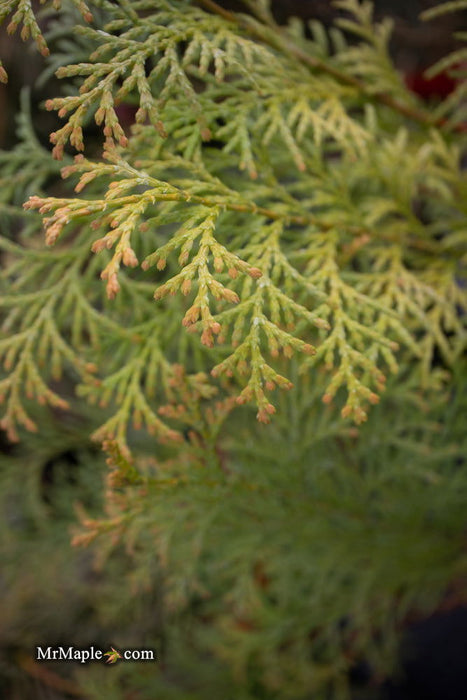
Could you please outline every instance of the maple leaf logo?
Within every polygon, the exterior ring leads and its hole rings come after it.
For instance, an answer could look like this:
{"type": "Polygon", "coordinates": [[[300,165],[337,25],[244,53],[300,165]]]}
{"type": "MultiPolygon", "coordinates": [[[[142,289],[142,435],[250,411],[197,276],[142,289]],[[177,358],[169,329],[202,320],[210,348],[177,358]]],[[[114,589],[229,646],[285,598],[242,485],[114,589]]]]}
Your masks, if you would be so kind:
{"type": "Polygon", "coordinates": [[[109,657],[106,662],[106,663],[110,663],[112,664],[117,662],[117,660],[122,658],[121,654],[113,647],[111,647],[111,651],[105,653],[104,656],[108,656],[109,657]]]}

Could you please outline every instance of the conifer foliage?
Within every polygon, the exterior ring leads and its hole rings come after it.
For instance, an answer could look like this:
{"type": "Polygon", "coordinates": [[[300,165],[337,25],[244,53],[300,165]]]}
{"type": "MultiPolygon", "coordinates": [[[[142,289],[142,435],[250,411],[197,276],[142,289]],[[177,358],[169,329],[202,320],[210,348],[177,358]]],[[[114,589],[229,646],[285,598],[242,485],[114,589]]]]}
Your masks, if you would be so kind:
{"type": "MultiPolygon", "coordinates": [[[[335,0],[340,16],[329,31],[316,21],[278,26],[267,1],[245,2],[245,13],[235,13],[210,0],[77,0],[45,2],[44,14],[36,17],[29,1],[7,0],[0,10],[9,32],[32,38],[64,86],[62,94],[46,99],[45,109],[58,114],[51,152],[37,139],[24,95],[16,149],[0,154],[0,215],[3,221],[0,359],[1,426],[13,442],[58,421],[70,411],[92,421],[92,437],[108,455],[105,516],[83,519],[73,543],[102,547],[103,558],[123,543],[134,553],[137,584],[148,585],[155,551],[164,580],[168,649],[178,649],[144,691],[165,698],[227,697],[221,690],[235,683],[235,698],[266,698],[347,697],[349,667],[362,658],[387,671],[393,639],[406,612],[421,604],[432,610],[465,568],[461,535],[466,479],[459,464],[463,437],[459,417],[466,405],[456,384],[465,383],[467,223],[467,186],[462,170],[465,151],[465,49],[460,49],[429,70],[453,72],[458,86],[443,103],[427,106],[407,89],[390,56],[391,20],[375,22],[369,1],[335,0]],[[183,656],[194,681],[188,688],[172,668],[183,656]],[[203,663],[195,673],[188,659],[214,655],[211,679],[203,663]],[[449,401],[453,420],[445,424],[449,401]]],[[[425,19],[467,7],[463,0],[434,7],[425,19]]],[[[92,698],[91,676],[81,680],[92,698]]]]}

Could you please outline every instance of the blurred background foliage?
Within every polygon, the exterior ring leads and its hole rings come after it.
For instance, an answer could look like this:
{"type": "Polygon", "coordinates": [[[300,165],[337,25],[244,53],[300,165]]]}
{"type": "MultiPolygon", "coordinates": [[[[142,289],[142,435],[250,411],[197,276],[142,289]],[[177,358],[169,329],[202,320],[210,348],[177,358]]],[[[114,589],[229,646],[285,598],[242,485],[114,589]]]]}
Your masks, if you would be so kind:
{"type": "MultiPolygon", "coordinates": [[[[48,425],[47,433],[31,439],[2,458],[1,596],[2,600],[0,687],[3,697],[18,699],[79,697],[129,699],[221,697],[227,699],[400,698],[399,680],[385,681],[398,668],[397,655],[403,631],[428,616],[443,621],[456,610],[458,623],[465,597],[465,508],[467,489],[464,460],[467,372],[461,369],[446,394],[424,401],[415,392],[408,398],[391,385],[366,425],[355,430],[318,405],[319,387],[302,380],[299,391],[284,395],[276,423],[258,427],[239,409],[230,414],[215,446],[221,466],[208,466],[193,434],[180,449],[180,458],[171,450],[156,459],[138,458],[139,475],[133,479],[122,456],[109,447],[109,465],[87,440],[86,423],[76,417],[48,425]],[[108,669],[99,664],[48,664],[48,671],[32,660],[36,644],[85,647],[157,648],[158,664],[125,663],[108,669]],[[92,542],[89,547],[69,547],[72,535],[76,544],[92,542]],[[105,504],[99,495],[105,482],[105,504]]],[[[431,690],[451,699],[464,670],[451,667],[450,685],[443,692],[435,675],[431,690]]],[[[441,645],[429,649],[434,658],[463,641],[448,638],[455,628],[451,623],[441,645]]]]}

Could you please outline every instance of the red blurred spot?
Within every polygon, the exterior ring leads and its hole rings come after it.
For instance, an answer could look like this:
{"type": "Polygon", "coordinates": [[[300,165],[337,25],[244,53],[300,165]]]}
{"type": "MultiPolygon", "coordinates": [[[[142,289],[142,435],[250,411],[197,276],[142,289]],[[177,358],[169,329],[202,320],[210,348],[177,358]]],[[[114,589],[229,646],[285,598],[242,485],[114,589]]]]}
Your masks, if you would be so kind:
{"type": "Polygon", "coordinates": [[[430,79],[426,78],[423,71],[419,71],[405,74],[405,81],[408,88],[423,99],[438,98],[445,98],[454,90],[457,84],[456,80],[444,72],[430,79]]]}

